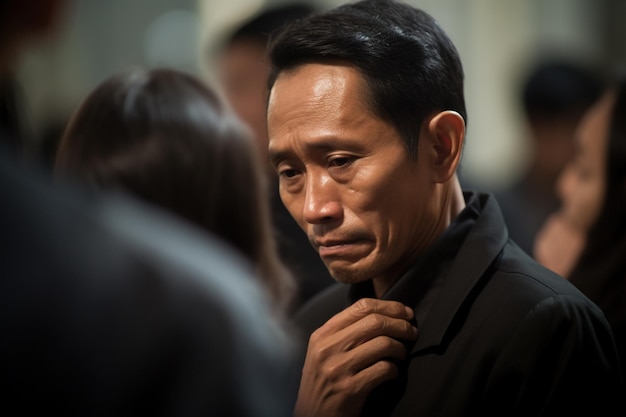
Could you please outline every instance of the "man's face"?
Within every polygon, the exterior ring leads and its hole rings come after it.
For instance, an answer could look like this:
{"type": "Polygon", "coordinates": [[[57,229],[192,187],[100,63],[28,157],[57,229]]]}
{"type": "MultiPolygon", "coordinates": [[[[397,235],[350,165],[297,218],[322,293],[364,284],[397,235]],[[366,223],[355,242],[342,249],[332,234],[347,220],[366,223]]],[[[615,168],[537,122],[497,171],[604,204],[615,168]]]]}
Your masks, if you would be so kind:
{"type": "Polygon", "coordinates": [[[286,207],[305,232],[335,279],[348,283],[373,279],[390,284],[405,270],[417,253],[430,244],[441,230],[441,212],[439,202],[433,196],[434,185],[428,161],[432,153],[420,142],[417,161],[410,158],[403,141],[394,127],[374,116],[364,103],[365,81],[357,70],[348,66],[316,64],[305,64],[291,71],[281,73],[271,91],[268,112],[269,144],[270,158],[280,177],[280,195],[286,207]]]}

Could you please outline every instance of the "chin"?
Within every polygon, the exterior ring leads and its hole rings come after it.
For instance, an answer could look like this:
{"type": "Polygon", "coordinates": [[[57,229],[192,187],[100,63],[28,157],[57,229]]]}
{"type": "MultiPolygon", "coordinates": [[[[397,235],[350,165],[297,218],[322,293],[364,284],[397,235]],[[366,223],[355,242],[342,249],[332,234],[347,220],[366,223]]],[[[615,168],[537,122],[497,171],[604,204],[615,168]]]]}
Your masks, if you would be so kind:
{"type": "Polygon", "coordinates": [[[340,267],[336,267],[334,268],[329,268],[330,275],[337,281],[344,284],[353,284],[357,283],[364,282],[371,279],[373,275],[371,274],[369,270],[364,270],[360,268],[340,267]]]}

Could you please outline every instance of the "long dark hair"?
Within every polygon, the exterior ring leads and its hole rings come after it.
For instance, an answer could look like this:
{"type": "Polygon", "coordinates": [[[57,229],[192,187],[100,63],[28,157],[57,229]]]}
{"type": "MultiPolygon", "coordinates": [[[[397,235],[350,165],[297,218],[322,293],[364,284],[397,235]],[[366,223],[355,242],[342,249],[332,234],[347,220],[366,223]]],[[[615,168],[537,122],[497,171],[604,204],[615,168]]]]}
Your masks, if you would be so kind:
{"type": "Polygon", "coordinates": [[[626,78],[611,89],[615,95],[610,121],[605,158],[607,162],[606,167],[605,198],[598,218],[587,233],[587,244],[568,279],[594,301],[605,313],[613,328],[619,351],[626,352],[626,78]]]}
{"type": "Polygon", "coordinates": [[[194,76],[172,69],[134,69],[113,76],[103,82],[89,95],[72,117],[62,138],[54,167],[58,174],[78,178],[96,188],[117,188],[156,206],[163,208],[224,239],[251,259],[275,296],[286,301],[293,285],[278,257],[273,239],[265,178],[257,148],[249,131],[223,104],[211,88],[194,76]]]}

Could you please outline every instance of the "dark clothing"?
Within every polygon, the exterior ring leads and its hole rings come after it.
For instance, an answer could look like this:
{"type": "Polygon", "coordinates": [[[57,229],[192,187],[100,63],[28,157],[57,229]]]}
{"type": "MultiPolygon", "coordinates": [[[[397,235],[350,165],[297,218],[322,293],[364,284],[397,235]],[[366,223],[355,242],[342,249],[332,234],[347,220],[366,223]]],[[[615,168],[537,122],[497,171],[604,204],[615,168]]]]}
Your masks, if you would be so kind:
{"type": "Polygon", "coordinates": [[[325,265],[310,243],[305,233],[298,225],[285,207],[280,198],[277,184],[270,190],[271,200],[272,218],[278,250],[280,257],[295,279],[297,286],[293,309],[297,309],[320,291],[335,282],[330,275],[325,265]]]}
{"type": "Polygon", "coordinates": [[[28,171],[0,153],[0,359],[0,409],[3,415],[123,416],[206,416],[285,417],[291,415],[296,392],[288,387],[293,355],[286,334],[270,315],[268,303],[251,272],[252,268],[229,248],[207,235],[193,231],[165,215],[119,198],[95,199],[28,171]]]}
{"type": "MultiPolygon", "coordinates": [[[[400,301],[414,308],[419,334],[406,362],[399,365],[401,377],[378,388],[369,396],[363,415],[382,416],[461,416],[622,415],[617,409],[622,383],[617,372],[618,362],[612,333],[601,310],[568,282],[536,263],[508,238],[506,227],[493,196],[465,193],[467,206],[435,244],[419,257],[412,268],[393,285],[382,298],[400,301]]],[[[299,312],[295,320],[308,335],[330,318],[360,297],[374,295],[369,282],[352,286],[338,284],[325,291],[299,312]]]]}
{"type": "Polygon", "coordinates": [[[0,145],[4,147],[4,152],[10,152],[16,155],[20,155],[23,153],[25,146],[24,140],[25,136],[22,125],[21,108],[21,89],[18,83],[13,76],[0,77],[0,145]]]}
{"type": "Polygon", "coordinates": [[[613,331],[622,367],[622,379],[626,381],[626,220],[622,218],[615,221],[615,214],[623,217],[623,212],[618,212],[611,216],[605,207],[600,215],[607,221],[592,230],[588,237],[585,247],[577,263],[568,277],[569,281],[601,308],[605,314],[613,331]]]}
{"type": "Polygon", "coordinates": [[[551,186],[547,192],[545,185],[541,187],[527,179],[517,183],[508,189],[497,191],[493,193],[499,205],[511,239],[529,255],[533,256],[534,242],[537,234],[549,216],[559,209],[559,201],[551,186]]]}

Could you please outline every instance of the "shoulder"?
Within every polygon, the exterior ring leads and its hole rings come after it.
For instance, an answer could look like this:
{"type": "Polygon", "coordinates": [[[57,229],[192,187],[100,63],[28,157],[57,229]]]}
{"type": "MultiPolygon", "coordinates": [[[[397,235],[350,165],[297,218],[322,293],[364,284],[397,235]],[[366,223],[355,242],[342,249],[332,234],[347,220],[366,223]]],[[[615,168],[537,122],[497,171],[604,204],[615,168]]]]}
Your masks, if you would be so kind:
{"type": "Polygon", "coordinates": [[[11,357],[11,364],[0,361],[4,379],[10,381],[12,397],[35,410],[40,405],[52,410],[74,400],[77,410],[89,414],[98,407],[121,416],[143,403],[174,410],[178,407],[188,407],[203,413],[239,406],[237,416],[288,415],[291,398],[285,375],[291,372],[291,347],[284,330],[273,320],[270,307],[250,268],[242,257],[216,239],[191,229],[165,214],[121,197],[93,198],[72,187],[53,183],[45,177],[17,167],[0,159],[0,187],[7,197],[0,206],[0,267],[3,272],[0,288],[2,308],[9,320],[0,320],[0,331],[8,340],[2,347],[3,357],[11,357]],[[237,405],[235,400],[248,390],[263,390],[261,397],[252,393],[247,397],[251,403],[237,405]],[[56,375],[59,362],[64,368],[51,385],[46,376],[56,375]],[[207,386],[222,394],[206,396],[207,386]],[[36,373],[32,366],[32,357],[37,357],[36,373]],[[242,410],[249,406],[257,407],[258,411],[242,410]],[[130,385],[119,381],[134,381],[130,385]]]}
{"type": "MultiPolygon", "coordinates": [[[[505,245],[500,263],[489,283],[484,289],[494,304],[505,306],[507,311],[515,312],[518,307],[520,315],[531,310],[552,309],[561,311],[565,305],[569,309],[575,309],[587,316],[595,316],[604,325],[604,315],[598,306],[567,280],[539,264],[522,250],[514,243],[510,242],[505,245]]],[[[567,316],[571,315],[562,311],[567,316]]]]}

